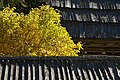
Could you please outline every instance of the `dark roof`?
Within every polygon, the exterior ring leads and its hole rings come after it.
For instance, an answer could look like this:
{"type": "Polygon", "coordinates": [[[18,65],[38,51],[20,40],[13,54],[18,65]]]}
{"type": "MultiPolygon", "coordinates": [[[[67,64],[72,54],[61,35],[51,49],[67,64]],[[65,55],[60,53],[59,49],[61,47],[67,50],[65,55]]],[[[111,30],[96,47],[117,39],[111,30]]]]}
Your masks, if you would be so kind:
{"type": "Polygon", "coordinates": [[[62,16],[61,20],[63,21],[61,22],[63,26],[67,27],[68,32],[70,33],[72,37],[83,38],[120,38],[120,27],[119,29],[120,23],[120,1],[118,0],[50,0],[49,4],[53,7],[58,8],[61,12],[62,16]]]}
{"type": "Polygon", "coordinates": [[[66,8],[68,9],[64,8],[66,9],[59,8],[61,9],[58,9],[62,11],[62,17],[63,15],[62,20],[76,21],[85,22],[94,22],[109,23],[120,23],[120,15],[119,17],[120,11],[119,10],[113,11],[115,10],[109,11],[111,10],[99,10],[101,9],[97,10],[91,9],[90,10],[86,9],[74,9],[66,8]]]}
{"type": "Polygon", "coordinates": [[[120,9],[120,1],[118,0],[48,0],[50,1],[50,5],[53,6],[62,7],[73,8],[84,9],[82,8],[89,9],[87,8],[94,9],[120,9]]]}
{"type": "Polygon", "coordinates": [[[48,4],[49,4],[53,7],[59,9],[61,12],[62,17],[61,19],[61,23],[64,28],[65,26],[68,32],[69,32],[72,37],[74,41],[82,41],[84,50],[82,51],[83,53],[86,52],[108,52],[113,53],[111,54],[118,52],[116,53],[120,53],[120,0],[47,0],[49,1],[48,4]]]}
{"type": "Polygon", "coordinates": [[[81,56],[79,57],[0,57],[0,80],[119,80],[120,78],[120,57],[118,56],[81,56]]]}

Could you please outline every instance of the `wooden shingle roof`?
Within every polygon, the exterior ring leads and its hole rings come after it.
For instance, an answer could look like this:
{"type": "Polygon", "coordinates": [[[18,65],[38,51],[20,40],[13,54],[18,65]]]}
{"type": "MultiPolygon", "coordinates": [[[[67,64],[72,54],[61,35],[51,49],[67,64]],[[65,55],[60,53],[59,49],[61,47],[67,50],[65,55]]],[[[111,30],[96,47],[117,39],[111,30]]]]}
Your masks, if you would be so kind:
{"type": "Polygon", "coordinates": [[[84,50],[83,52],[102,52],[119,53],[120,51],[120,0],[48,0],[48,3],[46,4],[50,4],[53,7],[58,9],[61,11],[62,19],[61,17],[61,22],[62,26],[66,27],[67,30],[73,38],[74,41],[79,41],[80,39],[83,43],[84,50]],[[107,46],[107,50],[106,48],[107,46]],[[91,42],[93,43],[90,43],[91,42]]]}
{"type": "Polygon", "coordinates": [[[118,56],[82,56],[78,57],[0,57],[0,80],[120,80],[120,57],[118,56]]]}
{"type": "Polygon", "coordinates": [[[120,20],[120,1],[118,0],[112,0],[114,1],[108,0],[50,0],[49,4],[53,7],[58,8],[61,12],[62,16],[61,21],[62,19],[62,25],[66,27],[67,27],[68,31],[72,36],[72,37],[85,38],[120,38],[120,20]]]}

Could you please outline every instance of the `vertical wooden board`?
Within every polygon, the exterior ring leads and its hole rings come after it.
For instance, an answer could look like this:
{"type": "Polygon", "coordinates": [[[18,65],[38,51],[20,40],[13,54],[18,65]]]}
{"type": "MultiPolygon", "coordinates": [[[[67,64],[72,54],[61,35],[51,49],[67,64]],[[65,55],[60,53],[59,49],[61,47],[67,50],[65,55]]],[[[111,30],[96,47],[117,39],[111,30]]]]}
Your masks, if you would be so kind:
{"type": "Polygon", "coordinates": [[[43,75],[42,71],[42,67],[43,66],[39,65],[39,80],[43,80],[43,78],[42,73],[43,75]]]}
{"type": "Polygon", "coordinates": [[[102,63],[104,70],[105,75],[106,73],[106,77],[108,80],[112,79],[112,77],[109,70],[109,65],[107,64],[111,64],[110,63],[106,61],[103,65],[102,63]]]}
{"type": "Polygon", "coordinates": [[[83,69],[82,70],[85,77],[85,80],[89,80],[89,78],[86,71],[83,69]]]}
{"type": "Polygon", "coordinates": [[[28,80],[32,80],[31,77],[30,65],[28,65],[28,80]]]}
{"type": "Polygon", "coordinates": [[[69,66],[70,66],[68,61],[66,60],[64,60],[63,64],[62,62],[63,67],[64,75],[65,73],[65,78],[66,80],[70,80],[70,75],[71,72],[70,71],[68,67],[69,66]],[[68,72],[69,72],[70,72],[69,74],[68,72]]]}
{"type": "Polygon", "coordinates": [[[15,80],[19,80],[19,65],[16,65],[16,71],[15,80]]]}
{"type": "Polygon", "coordinates": [[[114,75],[115,80],[116,80],[120,79],[120,78],[117,71],[116,67],[117,65],[115,64],[117,64],[115,60],[112,64],[109,64],[112,66],[112,70],[114,75]],[[113,65],[114,65],[114,66],[113,67],[113,65]]]}
{"type": "Polygon", "coordinates": [[[1,80],[4,80],[5,76],[6,66],[4,59],[3,62],[4,64],[2,66],[2,73],[1,80]]]}
{"type": "Polygon", "coordinates": [[[71,73],[68,67],[71,65],[67,66],[66,66],[68,78],[68,80],[72,80],[70,76],[70,72],[71,73]]]}
{"type": "Polygon", "coordinates": [[[16,76],[16,62],[15,60],[13,66],[14,64],[13,72],[13,76],[12,74],[13,80],[15,80],[16,76]]]}
{"type": "Polygon", "coordinates": [[[95,61],[97,62],[92,62],[90,68],[91,66],[91,71],[93,75],[94,78],[98,79],[99,77],[99,80],[105,79],[103,78],[103,74],[105,74],[100,72],[101,71],[102,63],[100,62],[95,61]]]}
{"type": "Polygon", "coordinates": [[[7,60],[9,61],[8,66],[8,76],[7,80],[10,80],[11,74],[11,69],[12,61],[7,60]]]}
{"type": "Polygon", "coordinates": [[[33,74],[32,72],[33,76],[33,80],[38,80],[35,78],[37,78],[35,74],[36,72],[35,73],[35,68],[34,64],[32,64],[33,74]]]}
{"type": "Polygon", "coordinates": [[[99,70],[101,77],[105,80],[109,79],[108,78],[107,75],[105,71],[105,67],[106,65],[107,67],[106,62],[102,62],[100,66],[99,64],[99,70]]]}
{"type": "Polygon", "coordinates": [[[35,80],[39,80],[39,65],[38,61],[36,61],[34,62],[35,72],[35,80]]]}
{"type": "Polygon", "coordinates": [[[8,65],[6,65],[5,72],[4,80],[7,80],[8,78],[8,65]]]}
{"type": "MultiPolygon", "coordinates": [[[[94,80],[94,78],[92,73],[90,69],[89,68],[88,72],[90,76],[90,80],[94,80]]],[[[98,76],[94,73],[94,74],[96,77],[96,79],[95,80],[99,80],[98,76]]]]}
{"type": "Polygon", "coordinates": [[[54,70],[55,75],[54,73],[54,79],[57,80],[55,79],[59,79],[58,71],[57,67],[58,69],[58,64],[56,60],[53,60],[51,63],[51,68],[55,69],[54,70]]]}
{"type": "Polygon", "coordinates": [[[45,64],[44,69],[45,69],[44,72],[45,76],[45,80],[49,80],[49,71],[47,66],[45,64]]]}
{"type": "Polygon", "coordinates": [[[105,73],[108,80],[110,80],[111,79],[108,74],[107,70],[105,68],[105,73]]]}
{"type": "Polygon", "coordinates": [[[59,67],[57,68],[58,72],[58,79],[61,80],[62,80],[62,75],[61,77],[62,74],[60,72],[60,68],[59,67]]]}
{"type": "MultiPolygon", "coordinates": [[[[55,80],[55,74],[56,74],[53,67],[51,67],[51,80],[55,80]]],[[[60,77],[60,73],[57,75],[59,76],[59,80],[62,79],[60,77]]]]}
{"type": "Polygon", "coordinates": [[[93,77],[100,80],[104,79],[102,73],[101,75],[100,69],[101,65],[100,67],[101,63],[97,62],[93,62],[95,63],[91,63],[91,71],[93,75],[93,77]]]}
{"type": "Polygon", "coordinates": [[[23,74],[22,67],[22,63],[23,65],[22,61],[18,61],[20,62],[17,64],[19,67],[18,80],[22,80],[22,72],[23,74]]]}
{"type": "Polygon", "coordinates": [[[31,80],[33,80],[35,78],[34,74],[35,76],[34,72],[35,74],[33,64],[31,61],[30,65],[30,69],[31,75],[30,73],[31,80]]]}
{"type": "Polygon", "coordinates": [[[79,69],[80,67],[78,67],[80,63],[79,59],[78,61],[74,60],[72,61],[71,62],[71,66],[72,70],[73,78],[75,77],[75,80],[77,80],[81,79],[80,75],[82,75],[78,73],[81,73],[79,71],[81,70],[79,69]],[[78,72],[78,68],[79,70],[78,72]],[[78,63],[79,63],[79,64],[78,65],[78,63]]]}
{"type": "Polygon", "coordinates": [[[1,63],[0,66],[0,80],[2,77],[2,68],[3,68],[1,63]]]}
{"type": "MultiPolygon", "coordinates": [[[[83,70],[83,74],[84,74],[86,79],[90,79],[91,78],[90,75],[89,70],[91,70],[91,68],[89,67],[91,67],[90,63],[86,62],[82,63],[83,65],[82,70],[83,68],[82,72],[83,70]]],[[[94,73],[93,72],[92,77],[94,77],[94,73]]],[[[92,62],[91,61],[91,63],[92,63],[92,62]]]]}
{"type": "MultiPolygon", "coordinates": [[[[101,80],[100,73],[98,72],[97,73],[95,68],[93,68],[93,71],[95,75],[96,80],[101,80]]],[[[98,70],[100,69],[96,70],[98,71],[98,70]]]]}
{"type": "Polygon", "coordinates": [[[15,65],[11,64],[11,71],[10,76],[10,80],[13,80],[13,74],[14,66],[15,65]]]}
{"type": "Polygon", "coordinates": [[[24,71],[25,69],[24,74],[25,75],[24,80],[28,80],[28,73],[29,75],[28,71],[29,61],[25,61],[24,66],[24,71]]]}
{"type": "Polygon", "coordinates": [[[117,72],[119,79],[120,77],[120,68],[118,67],[116,67],[117,72]]]}
{"type": "Polygon", "coordinates": [[[81,69],[79,68],[77,68],[79,74],[80,80],[83,80],[83,75],[82,77],[81,69]]]}

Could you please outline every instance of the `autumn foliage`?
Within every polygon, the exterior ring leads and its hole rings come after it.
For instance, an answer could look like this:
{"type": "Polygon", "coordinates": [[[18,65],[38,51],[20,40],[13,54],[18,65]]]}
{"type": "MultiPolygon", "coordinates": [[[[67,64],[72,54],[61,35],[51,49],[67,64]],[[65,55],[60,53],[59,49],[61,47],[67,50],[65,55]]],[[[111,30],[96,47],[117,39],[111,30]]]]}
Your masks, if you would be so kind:
{"type": "Polygon", "coordinates": [[[5,10],[1,11],[0,12],[0,55],[15,56],[77,56],[77,54],[83,46],[80,43],[76,44],[71,40],[71,38],[69,34],[64,27],[61,26],[60,21],[60,17],[61,17],[58,10],[56,10],[48,5],[46,5],[40,6],[42,7],[32,9],[28,15],[24,15],[23,13],[18,14],[20,13],[14,12],[14,9],[16,8],[10,8],[8,7],[3,9],[5,10]]]}

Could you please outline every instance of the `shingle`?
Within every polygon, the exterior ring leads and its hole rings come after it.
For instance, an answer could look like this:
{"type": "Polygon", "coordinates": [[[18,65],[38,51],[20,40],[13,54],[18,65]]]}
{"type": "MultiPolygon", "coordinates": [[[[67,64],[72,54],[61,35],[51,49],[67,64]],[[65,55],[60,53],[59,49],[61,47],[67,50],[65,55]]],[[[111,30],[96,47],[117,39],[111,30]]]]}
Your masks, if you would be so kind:
{"type": "Polygon", "coordinates": [[[89,4],[89,8],[99,9],[98,8],[98,4],[95,2],[90,2],[89,4]]]}
{"type": "Polygon", "coordinates": [[[86,10],[71,9],[60,9],[63,17],[62,18],[61,20],[76,21],[82,21],[86,22],[87,21],[92,22],[96,22],[109,23],[109,22],[114,23],[120,23],[120,18],[119,20],[120,14],[119,16],[120,12],[120,11],[107,10],[103,11],[99,10],[88,10],[84,9],[86,10]]]}
{"type": "Polygon", "coordinates": [[[65,0],[65,7],[71,8],[71,0],[65,0]]]}
{"type": "Polygon", "coordinates": [[[50,0],[50,4],[51,6],[55,6],[60,7],[60,5],[61,1],[57,0],[50,0]]]}
{"type": "Polygon", "coordinates": [[[87,23],[82,22],[78,23],[80,22],[74,22],[64,21],[63,20],[62,25],[66,27],[67,31],[69,32],[72,37],[81,38],[120,38],[120,30],[119,32],[120,28],[120,24],[109,24],[105,23],[107,24],[99,23],[93,23],[85,22],[87,23]]]}
{"type": "Polygon", "coordinates": [[[62,0],[60,1],[61,7],[63,7],[65,6],[64,0],[62,0]]]}
{"type": "MultiPolygon", "coordinates": [[[[65,26],[72,37],[83,38],[120,38],[120,27],[119,29],[120,23],[120,10],[119,12],[120,6],[120,1],[118,0],[59,0],[61,4],[62,5],[57,8],[61,11],[62,15],[61,22],[62,20],[62,26],[65,26]]],[[[53,4],[55,2],[57,1],[53,0],[53,4]]]]}
{"type": "Polygon", "coordinates": [[[51,6],[54,6],[60,7],[60,6],[58,6],[59,4],[60,3],[61,3],[61,8],[62,7],[76,8],[81,9],[87,9],[91,8],[94,9],[120,9],[120,4],[119,6],[120,2],[120,1],[116,0],[51,0],[52,4],[51,6]]]}
{"type": "Polygon", "coordinates": [[[116,3],[117,10],[118,9],[120,9],[120,3],[116,3]]]}

